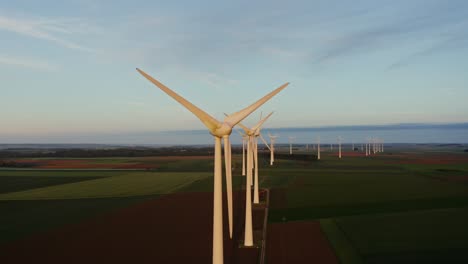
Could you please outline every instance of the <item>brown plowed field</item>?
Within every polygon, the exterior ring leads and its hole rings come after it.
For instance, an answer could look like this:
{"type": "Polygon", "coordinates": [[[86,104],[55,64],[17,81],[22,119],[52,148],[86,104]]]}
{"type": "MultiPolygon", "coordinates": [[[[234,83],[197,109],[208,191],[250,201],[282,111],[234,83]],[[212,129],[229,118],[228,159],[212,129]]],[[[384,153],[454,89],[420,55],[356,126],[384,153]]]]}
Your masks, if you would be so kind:
{"type": "MultiPolygon", "coordinates": [[[[79,223],[32,236],[0,247],[0,263],[61,263],[206,263],[211,263],[212,247],[212,193],[184,193],[182,194],[171,194],[79,223]]],[[[257,263],[259,252],[258,248],[239,249],[236,242],[243,237],[243,223],[244,193],[237,192],[234,197],[235,210],[234,215],[234,239],[229,239],[226,201],[224,201],[224,247],[225,263],[257,263]]]]}
{"type": "Polygon", "coordinates": [[[286,208],[287,206],[287,198],[286,189],[282,188],[276,188],[274,189],[270,189],[270,205],[269,205],[271,209],[279,209],[286,208]]]}
{"type": "Polygon", "coordinates": [[[311,222],[300,222],[272,223],[268,224],[266,251],[266,263],[271,264],[309,263],[332,264],[337,264],[339,263],[331,248],[327,239],[321,230],[319,222],[315,221],[311,222]]]}

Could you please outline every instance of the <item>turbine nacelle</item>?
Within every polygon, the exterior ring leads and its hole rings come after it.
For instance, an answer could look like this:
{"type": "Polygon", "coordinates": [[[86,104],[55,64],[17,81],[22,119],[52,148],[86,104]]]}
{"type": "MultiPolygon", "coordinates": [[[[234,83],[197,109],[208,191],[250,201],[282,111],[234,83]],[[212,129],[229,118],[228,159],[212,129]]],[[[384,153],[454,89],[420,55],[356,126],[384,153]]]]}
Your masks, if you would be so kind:
{"type": "Polygon", "coordinates": [[[210,130],[210,134],[216,137],[222,138],[222,137],[231,135],[233,126],[230,123],[224,122],[221,124],[216,128],[212,130],[210,130]]]}

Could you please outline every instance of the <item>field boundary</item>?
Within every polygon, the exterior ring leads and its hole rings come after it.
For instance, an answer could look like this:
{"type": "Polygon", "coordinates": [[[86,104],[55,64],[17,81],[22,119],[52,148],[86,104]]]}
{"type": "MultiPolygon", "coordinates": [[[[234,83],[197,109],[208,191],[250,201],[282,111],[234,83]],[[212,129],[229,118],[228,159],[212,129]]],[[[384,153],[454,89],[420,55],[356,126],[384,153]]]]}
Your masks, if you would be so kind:
{"type": "Polygon", "coordinates": [[[339,260],[341,264],[362,264],[363,262],[362,258],[346,236],[333,219],[329,218],[324,219],[320,219],[319,221],[321,228],[332,247],[336,256],[339,260]]]}

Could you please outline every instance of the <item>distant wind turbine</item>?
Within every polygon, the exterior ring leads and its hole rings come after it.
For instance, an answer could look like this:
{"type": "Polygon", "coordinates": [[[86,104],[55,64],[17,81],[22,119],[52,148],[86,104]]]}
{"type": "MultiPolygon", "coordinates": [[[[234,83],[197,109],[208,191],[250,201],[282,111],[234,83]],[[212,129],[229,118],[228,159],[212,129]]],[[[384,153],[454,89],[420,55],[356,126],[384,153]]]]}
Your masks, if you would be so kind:
{"type": "MultiPolygon", "coordinates": [[[[273,113],[272,111],[270,114],[263,119],[253,127],[249,129],[249,128],[245,126],[241,123],[237,124],[244,130],[245,133],[250,139],[253,144],[254,166],[255,171],[254,184],[254,203],[257,204],[259,203],[258,184],[258,137],[260,137],[261,136],[260,131],[262,126],[266,121],[273,113]]],[[[269,147],[267,143],[267,147],[269,147]]],[[[250,168],[247,169],[250,170],[250,168]]],[[[264,141],[263,137],[262,138],[264,141]]]]}
{"type": "Polygon", "coordinates": [[[341,149],[341,144],[342,140],[341,136],[338,137],[339,151],[339,158],[340,160],[342,156],[341,149]]]}
{"type": "Polygon", "coordinates": [[[320,160],[320,136],[317,136],[317,159],[320,160]]]}
{"type": "Polygon", "coordinates": [[[290,155],[292,155],[292,143],[295,138],[295,137],[290,136],[289,138],[290,150],[290,155]]]}
{"type": "Polygon", "coordinates": [[[261,136],[260,131],[261,127],[264,123],[273,113],[272,112],[253,127],[249,129],[249,128],[240,123],[238,124],[244,131],[248,138],[249,143],[248,146],[247,178],[246,185],[246,199],[244,240],[244,246],[253,246],[253,225],[252,227],[251,192],[252,170],[255,169],[254,192],[254,203],[257,204],[259,203],[259,193],[258,170],[258,137],[261,136]]]}
{"type": "MultiPolygon", "coordinates": [[[[276,141],[277,135],[274,136],[269,133],[268,134],[268,135],[270,139],[270,148],[269,146],[270,154],[270,165],[273,165],[274,161],[274,153],[275,149],[274,145],[276,141]]],[[[261,138],[263,139],[262,136],[261,138]]]]}
{"type": "Polygon", "coordinates": [[[366,151],[365,155],[368,156],[369,154],[369,144],[370,143],[366,142],[365,147],[366,147],[366,151]]]}

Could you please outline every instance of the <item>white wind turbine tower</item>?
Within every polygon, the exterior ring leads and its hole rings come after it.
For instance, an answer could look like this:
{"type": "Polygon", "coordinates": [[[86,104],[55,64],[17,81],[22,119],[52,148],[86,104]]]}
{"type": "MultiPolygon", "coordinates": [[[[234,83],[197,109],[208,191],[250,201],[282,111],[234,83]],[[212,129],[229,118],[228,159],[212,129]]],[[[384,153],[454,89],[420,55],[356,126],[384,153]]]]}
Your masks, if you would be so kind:
{"type": "Polygon", "coordinates": [[[317,159],[320,160],[320,136],[317,136],[317,159]]]}
{"type": "Polygon", "coordinates": [[[295,138],[295,137],[290,136],[289,138],[290,150],[290,155],[292,155],[292,143],[295,138]]]}
{"type": "Polygon", "coordinates": [[[366,151],[365,155],[368,156],[369,154],[369,146],[368,142],[366,142],[365,146],[366,150],[365,148],[366,151]]]}
{"type": "Polygon", "coordinates": [[[376,154],[377,151],[376,146],[376,139],[374,138],[372,138],[372,144],[373,148],[372,146],[373,152],[373,154],[376,154]]]}
{"type": "Polygon", "coordinates": [[[244,234],[244,246],[253,246],[253,237],[252,214],[251,188],[252,176],[252,170],[255,165],[255,174],[254,197],[254,203],[259,204],[258,181],[258,150],[257,137],[261,135],[260,133],[260,129],[263,124],[273,113],[273,112],[263,119],[256,125],[250,129],[239,123],[239,126],[243,129],[245,133],[248,137],[247,154],[247,168],[246,191],[246,198],[244,234]]]}
{"type": "Polygon", "coordinates": [[[341,144],[342,140],[341,136],[338,137],[339,151],[339,158],[340,160],[342,156],[341,149],[341,144]]]}
{"type": "MultiPolygon", "coordinates": [[[[253,159],[254,163],[253,166],[255,170],[254,185],[254,203],[257,204],[259,203],[258,182],[258,137],[262,137],[261,138],[267,147],[270,148],[266,142],[261,135],[260,131],[262,126],[267,119],[274,113],[272,111],[270,114],[260,121],[260,122],[250,129],[247,127],[240,123],[238,125],[243,129],[245,133],[250,139],[253,149],[252,147],[253,153],[253,159]]],[[[247,169],[249,173],[253,169],[248,167],[247,169]]]]}
{"type": "Polygon", "coordinates": [[[245,156],[246,148],[246,144],[248,144],[248,136],[244,135],[240,135],[242,136],[242,176],[245,176],[246,174],[245,164],[246,154],[245,156]]]}
{"type": "Polygon", "coordinates": [[[278,136],[274,136],[268,133],[270,140],[270,165],[273,165],[274,161],[274,154],[275,148],[274,146],[276,139],[278,136]]]}
{"type": "Polygon", "coordinates": [[[228,201],[229,227],[231,239],[232,237],[232,180],[230,144],[229,137],[234,126],[286,87],[290,83],[286,83],[271,92],[251,105],[243,109],[224,119],[224,122],[220,122],[173,91],[149,75],[137,68],[138,72],[164,92],[170,96],[199,118],[202,123],[208,128],[209,132],[213,135],[215,143],[214,160],[214,171],[213,230],[213,247],[212,262],[215,264],[222,264],[224,261],[223,249],[222,192],[222,170],[221,147],[221,139],[224,139],[224,144],[226,172],[226,186],[228,201]]]}

